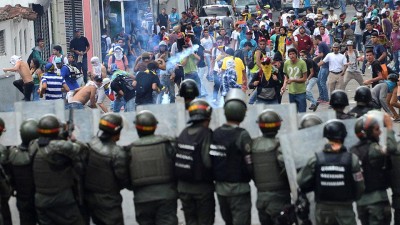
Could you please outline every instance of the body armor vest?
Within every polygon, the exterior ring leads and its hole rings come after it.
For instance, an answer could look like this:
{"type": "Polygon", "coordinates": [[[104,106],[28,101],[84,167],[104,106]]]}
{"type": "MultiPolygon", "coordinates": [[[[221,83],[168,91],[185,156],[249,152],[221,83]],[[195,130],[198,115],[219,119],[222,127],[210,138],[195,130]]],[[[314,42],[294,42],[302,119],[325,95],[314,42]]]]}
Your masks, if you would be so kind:
{"type": "Polygon", "coordinates": [[[10,150],[10,154],[9,158],[11,165],[12,175],[14,182],[14,187],[16,191],[19,198],[25,198],[34,196],[35,191],[32,166],[31,159],[28,150],[26,146],[13,147],[15,148],[10,150]]]}
{"type": "Polygon", "coordinates": [[[54,154],[53,157],[60,157],[56,159],[50,158],[49,153],[56,151],[56,150],[47,145],[38,148],[33,159],[33,170],[35,187],[37,192],[43,194],[47,194],[51,195],[56,194],[72,187],[73,183],[73,176],[71,168],[70,159],[68,159],[64,156],[54,154]],[[53,163],[57,160],[57,164],[53,163]],[[63,161],[63,163],[59,162],[63,161]]]}
{"type": "Polygon", "coordinates": [[[391,172],[391,187],[394,194],[400,194],[400,177],[399,179],[400,173],[400,155],[392,155],[391,158],[392,169],[391,172]]]}
{"type": "Polygon", "coordinates": [[[212,173],[211,169],[205,168],[202,157],[202,150],[204,139],[210,135],[212,131],[208,128],[203,127],[199,127],[197,132],[191,135],[188,133],[189,128],[184,129],[180,135],[177,140],[177,150],[175,160],[175,173],[176,177],[180,180],[191,182],[212,182],[212,173]]]}
{"type": "Polygon", "coordinates": [[[365,185],[365,193],[367,193],[379,190],[385,190],[389,187],[390,173],[391,165],[390,156],[381,155],[379,158],[370,159],[369,154],[370,151],[379,151],[379,149],[372,149],[371,145],[373,144],[377,147],[381,147],[377,143],[368,141],[369,140],[363,140],[358,143],[351,149],[352,153],[356,154],[361,162],[361,166],[363,170],[363,173],[365,185]]]}
{"type": "Polygon", "coordinates": [[[369,111],[373,109],[372,107],[367,106],[363,106],[357,105],[359,106],[356,106],[348,112],[351,114],[354,114],[356,118],[358,118],[369,112],[369,111]]]}
{"type": "Polygon", "coordinates": [[[113,153],[121,149],[114,143],[104,143],[98,138],[96,137],[92,139],[89,145],[90,149],[85,181],[85,187],[87,190],[99,193],[115,193],[115,192],[119,193],[120,189],[118,185],[118,182],[114,174],[113,167],[113,153]]]}
{"type": "Polygon", "coordinates": [[[284,169],[280,167],[277,157],[277,153],[279,144],[276,140],[271,138],[259,137],[253,141],[252,154],[254,173],[254,179],[256,187],[259,192],[273,191],[278,191],[285,190],[290,191],[290,189],[287,176],[284,169]]]}
{"type": "Polygon", "coordinates": [[[245,129],[237,127],[229,130],[220,128],[216,129],[213,134],[213,138],[212,143],[210,146],[210,154],[212,163],[214,180],[218,181],[227,182],[249,182],[251,177],[247,169],[246,164],[244,160],[244,156],[240,148],[236,144],[237,140],[241,134],[245,129]]]}
{"type": "Polygon", "coordinates": [[[148,185],[165,183],[169,182],[173,180],[173,162],[168,155],[167,150],[167,145],[171,145],[168,139],[164,137],[151,135],[151,137],[145,137],[133,142],[131,148],[130,147],[131,157],[130,167],[131,181],[133,186],[141,186],[148,185]]]}
{"type": "Polygon", "coordinates": [[[353,201],[355,197],[355,192],[353,188],[354,181],[352,173],[352,157],[351,153],[347,152],[334,153],[328,152],[320,152],[315,154],[317,159],[315,167],[316,181],[315,197],[317,202],[320,201],[330,201],[334,202],[349,201],[353,201]]]}

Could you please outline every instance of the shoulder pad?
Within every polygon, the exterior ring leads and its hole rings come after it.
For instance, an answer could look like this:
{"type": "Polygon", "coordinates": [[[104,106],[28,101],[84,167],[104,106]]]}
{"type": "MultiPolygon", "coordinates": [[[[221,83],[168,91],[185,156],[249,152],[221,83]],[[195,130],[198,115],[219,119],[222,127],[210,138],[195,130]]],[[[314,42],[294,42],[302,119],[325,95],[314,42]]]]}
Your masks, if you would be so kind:
{"type": "Polygon", "coordinates": [[[152,136],[148,136],[140,138],[131,144],[134,146],[139,146],[150,145],[157,144],[165,142],[167,142],[172,141],[165,136],[157,135],[150,135],[152,136]]]}

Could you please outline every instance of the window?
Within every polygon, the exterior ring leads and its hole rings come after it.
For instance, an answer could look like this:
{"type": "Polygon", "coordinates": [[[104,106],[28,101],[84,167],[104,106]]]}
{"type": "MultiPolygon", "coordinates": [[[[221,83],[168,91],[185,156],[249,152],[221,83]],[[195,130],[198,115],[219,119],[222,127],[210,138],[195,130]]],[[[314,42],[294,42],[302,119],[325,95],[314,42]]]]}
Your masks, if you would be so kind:
{"type": "Polygon", "coordinates": [[[5,30],[0,30],[0,55],[6,55],[5,42],[5,30]]]}

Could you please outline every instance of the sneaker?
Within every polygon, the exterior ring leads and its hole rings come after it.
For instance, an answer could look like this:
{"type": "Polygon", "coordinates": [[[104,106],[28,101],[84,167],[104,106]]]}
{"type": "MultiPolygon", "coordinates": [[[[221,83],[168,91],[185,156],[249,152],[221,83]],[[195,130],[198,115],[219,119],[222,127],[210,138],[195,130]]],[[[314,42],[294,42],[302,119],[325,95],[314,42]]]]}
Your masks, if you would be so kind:
{"type": "Polygon", "coordinates": [[[314,113],[316,111],[319,105],[318,101],[314,106],[315,107],[312,109],[314,113]]]}

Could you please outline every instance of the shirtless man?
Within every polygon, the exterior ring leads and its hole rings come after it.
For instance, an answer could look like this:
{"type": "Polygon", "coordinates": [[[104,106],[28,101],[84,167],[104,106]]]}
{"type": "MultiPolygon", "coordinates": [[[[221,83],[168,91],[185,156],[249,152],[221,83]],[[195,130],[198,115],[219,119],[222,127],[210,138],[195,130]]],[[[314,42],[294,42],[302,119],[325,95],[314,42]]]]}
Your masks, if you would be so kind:
{"type": "Polygon", "coordinates": [[[88,84],[87,85],[76,90],[74,95],[70,98],[67,109],[84,109],[84,105],[85,105],[89,102],[88,106],[91,108],[97,108],[96,103],[96,95],[97,89],[101,87],[102,85],[102,77],[100,76],[95,76],[93,82],[88,82],[88,84]]]}
{"type": "Polygon", "coordinates": [[[4,73],[5,72],[16,72],[20,74],[21,78],[22,79],[16,80],[13,82],[14,86],[24,95],[24,99],[23,100],[27,101],[31,101],[31,96],[34,86],[33,78],[28,64],[26,64],[28,63],[21,60],[23,59],[19,56],[13,55],[11,58],[10,63],[15,67],[11,68],[3,68],[4,73]]]}

